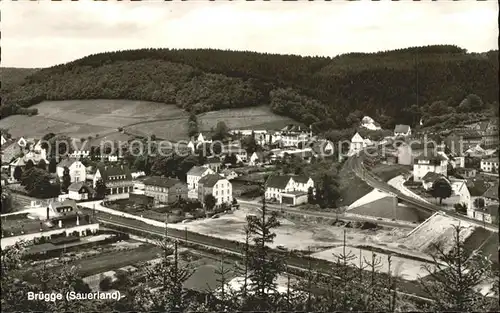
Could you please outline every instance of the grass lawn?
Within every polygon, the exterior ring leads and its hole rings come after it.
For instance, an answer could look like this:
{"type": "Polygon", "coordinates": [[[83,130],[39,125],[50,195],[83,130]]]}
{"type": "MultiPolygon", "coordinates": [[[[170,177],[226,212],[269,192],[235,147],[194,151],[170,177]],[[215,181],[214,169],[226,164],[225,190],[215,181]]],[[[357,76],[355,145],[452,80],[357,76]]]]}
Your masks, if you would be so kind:
{"type": "Polygon", "coordinates": [[[250,128],[257,129],[279,129],[289,124],[297,124],[297,122],[287,117],[278,115],[272,112],[268,106],[261,106],[257,107],[215,111],[199,114],[198,119],[199,127],[202,131],[206,132],[215,127],[219,121],[223,121],[231,129],[246,129],[250,128]]]}
{"type": "Polygon", "coordinates": [[[393,178],[402,175],[411,173],[411,166],[407,165],[395,164],[391,165],[385,164],[379,164],[372,169],[372,171],[376,176],[380,177],[383,181],[387,182],[393,178]]]}
{"type": "MultiPolygon", "coordinates": [[[[123,100],[69,100],[67,101],[45,101],[31,107],[38,109],[38,115],[32,117],[21,115],[8,116],[0,121],[0,128],[7,128],[13,136],[40,137],[50,132],[58,134],[65,134],[72,137],[79,138],[98,135],[102,136],[116,132],[118,127],[122,127],[136,123],[152,121],[160,119],[180,119],[185,123],[187,115],[185,111],[173,105],[143,101],[123,100]]],[[[159,132],[158,125],[148,126],[144,124],[134,126],[140,131],[152,128],[154,132],[159,132]]],[[[163,122],[160,127],[178,129],[179,125],[174,125],[163,122]]]]}
{"type": "Polygon", "coordinates": [[[180,119],[164,121],[158,121],[145,123],[132,126],[126,128],[126,131],[130,133],[138,136],[147,137],[153,135],[155,135],[157,139],[176,141],[189,139],[188,134],[187,121],[187,117],[180,117],[180,119]]]}
{"type": "Polygon", "coordinates": [[[348,206],[367,194],[374,189],[366,183],[355,174],[350,167],[348,161],[346,161],[339,174],[340,182],[339,180],[340,194],[341,200],[337,201],[337,206],[348,206]]]}

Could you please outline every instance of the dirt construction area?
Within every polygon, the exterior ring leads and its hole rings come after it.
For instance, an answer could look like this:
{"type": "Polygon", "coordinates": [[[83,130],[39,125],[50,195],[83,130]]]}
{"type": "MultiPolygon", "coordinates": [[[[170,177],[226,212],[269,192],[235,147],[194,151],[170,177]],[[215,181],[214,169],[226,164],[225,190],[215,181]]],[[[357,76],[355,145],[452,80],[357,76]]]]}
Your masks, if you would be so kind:
{"type": "MultiPolygon", "coordinates": [[[[314,224],[310,222],[294,222],[284,219],[280,219],[281,226],[273,230],[277,235],[272,246],[274,247],[281,245],[289,249],[305,251],[309,249],[313,251],[317,251],[337,246],[343,241],[343,232],[346,231],[346,238],[348,243],[352,245],[368,245],[385,246],[402,238],[407,234],[408,230],[389,230],[385,229],[375,230],[365,230],[318,224],[314,224]]],[[[213,219],[196,220],[187,223],[169,224],[170,227],[182,230],[186,229],[189,231],[230,240],[245,241],[245,235],[244,228],[247,215],[260,215],[260,210],[246,208],[237,210],[230,214],[220,216],[219,218],[213,219]]]]}

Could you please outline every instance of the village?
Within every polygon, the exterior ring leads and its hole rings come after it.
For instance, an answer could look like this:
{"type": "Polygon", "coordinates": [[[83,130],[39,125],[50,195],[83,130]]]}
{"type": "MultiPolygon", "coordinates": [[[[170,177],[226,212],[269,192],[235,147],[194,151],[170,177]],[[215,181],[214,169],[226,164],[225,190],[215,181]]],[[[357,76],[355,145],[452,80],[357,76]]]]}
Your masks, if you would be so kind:
{"type": "MultiPolygon", "coordinates": [[[[129,213],[139,212],[160,221],[165,220],[165,213],[176,207],[177,216],[171,213],[172,222],[187,222],[198,216],[206,216],[236,208],[239,200],[258,203],[261,191],[269,205],[278,204],[282,210],[288,207],[299,209],[312,203],[319,182],[306,174],[283,173],[283,164],[298,162],[308,164],[323,161],[334,163],[341,162],[369,147],[376,147],[381,153],[365,162],[371,167],[404,168],[400,175],[387,179],[388,183],[404,193],[428,201],[432,198],[439,198],[443,211],[455,211],[486,223],[498,223],[498,136],[496,123],[490,121],[484,121],[461,128],[447,131],[445,136],[412,131],[409,125],[396,125],[391,136],[385,136],[377,141],[364,138],[357,132],[353,134],[347,148],[345,143],[337,143],[315,136],[309,129],[296,125],[290,125],[278,131],[256,130],[227,130],[226,136],[231,138],[233,143],[222,145],[218,154],[205,148],[215,142],[200,133],[186,144],[189,156],[197,161],[181,175],[160,175],[146,174],[143,168],[130,168],[120,150],[106,155],[95,155],[96,147],[74,150],[56,160],[47,154],[41,139],[9,138],[8,133],[2,134],[2,184],[19,198],[32,199],[30,203],[12,201],[13,211],[29,210],[34,207],[51,207],[56,211],[58,206],[69,202],[74,209],[78,203],[98,200],[129,213]],[[39,170],[31,177],[26,175],[33,166],[39,170]],[[250,142],[246,150],[240,142],[250,142]],[[179,212],[180,207],[189,209],[185,212],[179,212]]],[[[348,210],[379,200],[372,192],[349,205],[348,210]]],[[[370,117],[364,117],[359,128],[377,133],[381,129],[370,117]]]]}
{"type": "MultiPolygon", "coordinates": [[[[2,131],[2,249],[24,242],[31,242],[28,252],[34,260],[61,255],[75,256],[88,275],[85,281],[95,290],[105,290],[103,281],[116,281],[125,271],[138,271],[137,262],[154,262],[155,248],[142,240],[146,232],[160,234],[167,224],[170,233],[186,240],[195,236],[202,236],[204,242],[230,248],[236,242],[245,242],[244,231],[248,216],[257,216],[263,205],[280,216],[280,222],[273,248],[296,255],[306,255],[329,262],[336,262],[331,254],[339,252],[339,240],[347,230],[350,252],[360,251],[360,257],[352,261],[354,266],[375,249],[379,249],[383,255],[397,254],[398,269],[393,275],[412,282],[426,275],[423,266],[432,262],[429,255],[432,244],[450,237],[450,227],[458,222],[466,227],[468,244],[480,242],[490,252],[497,248],[490,243],[492,229],[498,228],[498,148],[497,123],[487,121],[448,131],[440,135],[412,129],[409,125],[396,125],[393,130],[382,130],[372,118],[364,117],[348,141],[338,142],[319,137],[303,126],[289,125],[277,131],[245,129],[230,130],[219,122],[223,134],[198,134],[186,143],[177,143],[178,150],[184,154],[180,157],[147,155],[132,157],[125,150],[115,151],[96,145],[82,145],[61,156],[47,151],[59,136],[52,134],[39,139],[25,138],[12,138],[7,131],[2,131]],[[411,205],[402,203],[393,193],[382,190],[386,185],[405,195],[438,208],[435,214],[423,213],[411,205]],[[357,191],[355,185],[347,185],[343,191],[341,175],[350,174],[370,188],[357,191]],[[357,170],[355,163],[360,156],[364,158],[360,164],[384,183],[380,188],[357,170]],[[126,234],[114,232],[126,226],[126,234]],[[91,264],[105,262],[104,268],[91,264]],[[337,170],[338,174],[332,175],[327,172],[337,170]],[[463,221],[452,214],[463,216],[463,221]],[[141,234],[139,238],[128,234],[141,234]]],[[[194,278],[187,285],[201,292],[205,289],[194,278]]],[[[137,138],[143,142],[152,142],[151,138],[137,138]]],[[[498,255],[490,258],[498,265],[498,255]]],[[[205,271],[207,265],[200,265],[200,271],[205,271]]],[[[232,282],[236,285],[240,277],[235,277],[232,282]]],[[[379,271],[387,271],[387,263],[379,271]]]]}

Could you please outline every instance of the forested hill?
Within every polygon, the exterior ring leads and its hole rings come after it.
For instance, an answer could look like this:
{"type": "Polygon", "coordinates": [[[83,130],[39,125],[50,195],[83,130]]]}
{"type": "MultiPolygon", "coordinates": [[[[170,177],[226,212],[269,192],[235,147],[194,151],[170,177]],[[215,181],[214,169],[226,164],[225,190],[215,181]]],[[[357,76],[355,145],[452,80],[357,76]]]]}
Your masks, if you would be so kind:
{"type": "Polygon", "coordinates": [[[16,113],[17,106],[26,107],[44,100],[82,99],[130,99],[174,103],[183,108],[197,113],[212,110],[269,104],[274,112],[291,117],[307,124],[312,124],[318,130],[349,127],[358,122],[361,115],[370,115],[387,127],[397,123],[415,124],[437,100],[452,112],[468,94],[477,94],[485,104],[498,102],[498,51],[479,54],[469,54],[464,50],[454,46],[427,46],[369,54],[357,53],[342,55],[334,58],[282,55],[202,49],[195,50],[145,49],[103,53],[89,56],[72,62],[40,70],[26,77],[23,83],[2,92],[2,117],[16,113]]]}

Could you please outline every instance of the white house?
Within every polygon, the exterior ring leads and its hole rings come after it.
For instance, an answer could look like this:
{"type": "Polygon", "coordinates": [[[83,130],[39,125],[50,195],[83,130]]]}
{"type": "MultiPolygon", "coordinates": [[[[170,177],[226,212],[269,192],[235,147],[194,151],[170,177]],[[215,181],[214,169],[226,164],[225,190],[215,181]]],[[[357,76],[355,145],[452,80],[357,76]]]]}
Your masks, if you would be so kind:
{"type": "Polygon", "coordinates": [[[277,143],[281,141],[281,134],[278,132],[268,132],[270,133],[265,134],[265,142],[270,145],[276,144],[277,143]]]}
{"type": "Polygon", "coordinates": [[[395,126],[394,132],[394,136],[398,137],[401,136],[405,137],[411,135],[411,127],[408,125],[399,124],[395,126]]]}
{"type": "Polygon", "coordinates": [[[194,153],[196,149],[196,147],[193,141],[192,140],[187,144],[187,148],[191,150],[191,153],[194,153]]]}
{"type": "Polygon", "coordinates": [[[466,180],[452,180],[451,183],[453,194],[459,198],[458,203],[464,204],[468,207],[466,208],[471,208],[472,206],[472,200],[470,192],[467,186],[467,184],[466,180]]]}
{"type": "Polygon", "coordinates": [[[334,153],[334,147],[333,143],[327,140],[322,140],[315,142],[311,147],[311,149],[315,156],[320,157],[325,157],[332,156],[334,153]]]}
{"type": "Polygon", "coordinates": [[[365,146],[366,148],[366,143],[364,139],[358,134],[360,133],[356,133],[352,138],[350,144],[349,151],[349,155],[353,155],[359,153],[365,146]]]}
{"type": "Polygon", "coordinates": [[[499,165],[499,159],[497,158],[487,158],[489,159],[485,159],[481,160],[480,165],[481,170],[485,172],[491,172],[498,173],[499,165]]]}
{"type": "Polygon", "coordinates": [[[68,198],[76,201],[83,200],[87,200],[92,199],[94,194],[94,190],[84,182],[83,181],[79,181],[79,182],[72,183],[68,188],[68,198]]]}
{"type": "Polygon", "coordinates": [[[255,166],[260,164],[264,164],[265,160],[265,157],[263,153],[261,152],[253,152],[249,159],[249,163],[247,163],[251,166],[255,166]]]}
{"type": "Polygon", "coordinates": [[[310,139],[313,136],[309,133],[283,133],[281,137],[281,141],[283,146],[286,147],[299,147],[300,142],[301,143],[307,143],[310,139]]]}
{"type": "Polygon", "coordinates": [[[465,168],[465,157],[463,156],[456,156],[452,159],[450,160],[450,164],[455,168],[465,168]]]}
{"type": "Polygon", "coordinates": [[[229,180],[231,180],[237,177],[238,177],[238,175],[234,170],[226,169],[220,173],[221,175],[222,176],[229,180]]]}
{"type": "Polygon", "coordinates": [[[216,205],[220,205],[223,203],[231,203],[233,199],[232,194],[232,186],[231,182],[227,179],[217,174],[208,174],[201,178],[198,182],[198,200],[204,204],[204,199],[207,194],[213,195],[216,200],[216,205]]]}
{"type": "Polygon", "coordinates": [[[429,172],[433,172],[440,175],[447,176],[447,160],[440,154],[429,155],[430,156],[421,155],[415,158],[415,162],[413,166],[413,175],[414,181],[418,182],[422,181],[423,177],[429,172]]]}
{"type": "Polygon", "coordinates": [[[370,130],[380,130],[381,128],[379,124],[374,121],[371,117],[367,116],[365,116],[361,121],[361,127],[363,127],[370,130]]]}
{"type": "Polygon", "coordinates": [[[300,176],[279,175],[269,177],[266,183],[266,188],[265,195],[266,199],[275,200],[279,203],[283,203],[291,205],[296,205],[306,203],[309,188],[314,188],[314,181],[310,177],[300,176]]]}
{"type": "Polygon", "coordinates": [[[200,166],[194,166],[188,171],[187,176],[188,193],[188,197],[193,198],[197,198],[198,184],[199,180],[203,177],[210,174],[216,174],[213,170],[208,167],[200,166]]]}
{"type": "Polygon", "coordinates": [[[79,160],[75,159],[65,159],[58,164],[56,170],[57,175],[58,175],[61,179],[64,173],[64,169],[66,166],[69,170],[69,174],[71,178],[71,182],[76,182],[85,181],[86,179],[86,169],[85,167],[79,160]]]}

